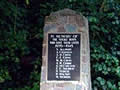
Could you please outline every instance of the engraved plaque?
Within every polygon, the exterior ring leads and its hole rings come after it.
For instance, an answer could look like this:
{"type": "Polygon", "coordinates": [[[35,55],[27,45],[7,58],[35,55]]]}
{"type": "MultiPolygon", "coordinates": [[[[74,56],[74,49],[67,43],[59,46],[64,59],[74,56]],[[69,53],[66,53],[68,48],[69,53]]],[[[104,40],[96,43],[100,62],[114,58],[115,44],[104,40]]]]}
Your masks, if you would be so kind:
{"type": "Polygon", "coordinates": [[[48,36],[48,67],[47,71],[48,69],[47,79],[50,81],[79,81],[80,79],[80,52],[81,38],[81,34],[79,33],[49,33],[48,36]]]}

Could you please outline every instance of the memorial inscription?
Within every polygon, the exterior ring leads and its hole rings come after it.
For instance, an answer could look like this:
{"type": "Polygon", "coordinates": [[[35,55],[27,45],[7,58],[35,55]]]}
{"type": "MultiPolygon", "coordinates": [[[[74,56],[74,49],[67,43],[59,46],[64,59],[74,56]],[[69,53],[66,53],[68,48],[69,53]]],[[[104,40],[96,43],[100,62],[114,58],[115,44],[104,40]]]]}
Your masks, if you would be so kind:
{"type": "Polygon", "coordinates": [[[42,60],[41,75],[40,90],[92,90],[91,85],[90,65],[90,53],[89,40],[89,36],[88,21],[82,14],[78,14],[78,12],[76,12],[70,9],[64,9],[59,11],[53,12],[48,16],[46,16],[45,20],[44,33],[42,55],[42,60]]]}
{"type": "Polygon", "coordinates": [[[80,55],[81,47],[80,49],[81,39],[81,34],[79,33],[49,33],[48,36],[48,73],[47,77],[49,81],[54,80],[60,81],[64,80],[65,81],[79,81],[80,79],[80,55]]]}

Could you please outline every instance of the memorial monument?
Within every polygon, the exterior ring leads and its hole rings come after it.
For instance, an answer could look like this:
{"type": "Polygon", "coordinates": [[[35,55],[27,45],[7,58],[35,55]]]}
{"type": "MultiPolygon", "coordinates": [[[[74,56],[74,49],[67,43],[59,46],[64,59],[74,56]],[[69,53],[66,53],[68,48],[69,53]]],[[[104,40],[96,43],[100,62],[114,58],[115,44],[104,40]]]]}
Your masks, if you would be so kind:
{"type": "Polygon", "coordinates": [[[43,47],[42,58],[41,78],[40,85],[40,90],[91,90],[91,85],[90,66],[90,56],[89,39],[88,22],[86,18],[80,14],[79,14],[72,10],[68,9],[64,9],[50,14],[50,16],[47,16],[45,20],[44,33],[43,47]]]}

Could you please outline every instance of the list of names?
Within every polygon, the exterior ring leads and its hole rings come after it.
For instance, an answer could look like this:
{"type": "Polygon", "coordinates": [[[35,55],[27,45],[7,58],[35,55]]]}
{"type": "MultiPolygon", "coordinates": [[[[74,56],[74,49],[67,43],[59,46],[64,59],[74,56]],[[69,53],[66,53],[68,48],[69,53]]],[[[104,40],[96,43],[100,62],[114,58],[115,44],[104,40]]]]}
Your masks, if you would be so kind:
{"type": "Polygon", "coordinates": [[[80,34],[49,34],[48,37],[48,79],[51,80],[75,80],[79,79],[80,75],[80,34]]]}

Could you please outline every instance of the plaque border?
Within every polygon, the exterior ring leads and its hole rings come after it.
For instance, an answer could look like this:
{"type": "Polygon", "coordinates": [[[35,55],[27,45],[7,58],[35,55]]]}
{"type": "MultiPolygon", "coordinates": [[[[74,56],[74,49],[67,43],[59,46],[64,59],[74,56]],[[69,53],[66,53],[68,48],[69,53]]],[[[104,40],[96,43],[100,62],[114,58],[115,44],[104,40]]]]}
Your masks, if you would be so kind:
{"type": "Polygon", "coordinates": [[[74,83],[79,82],[81,82],[81,77],[82,73],[81,75],[82,71],[82,39],[83,41],[82,37],[82,33],[84,32],[49,32],[48,31],[47,36],[46,45],[47,43],[46,48],[46,53],[47,51],[46,56],[46,82],[51,83],[58,82],[56,83],[69,82],[76,82],[74,83]],[[74,80],[67,80],[69,81],[61,80],[48,80],[48,35],[50,34],[80,34],[80,77],[78,81],[74,80]]]}

